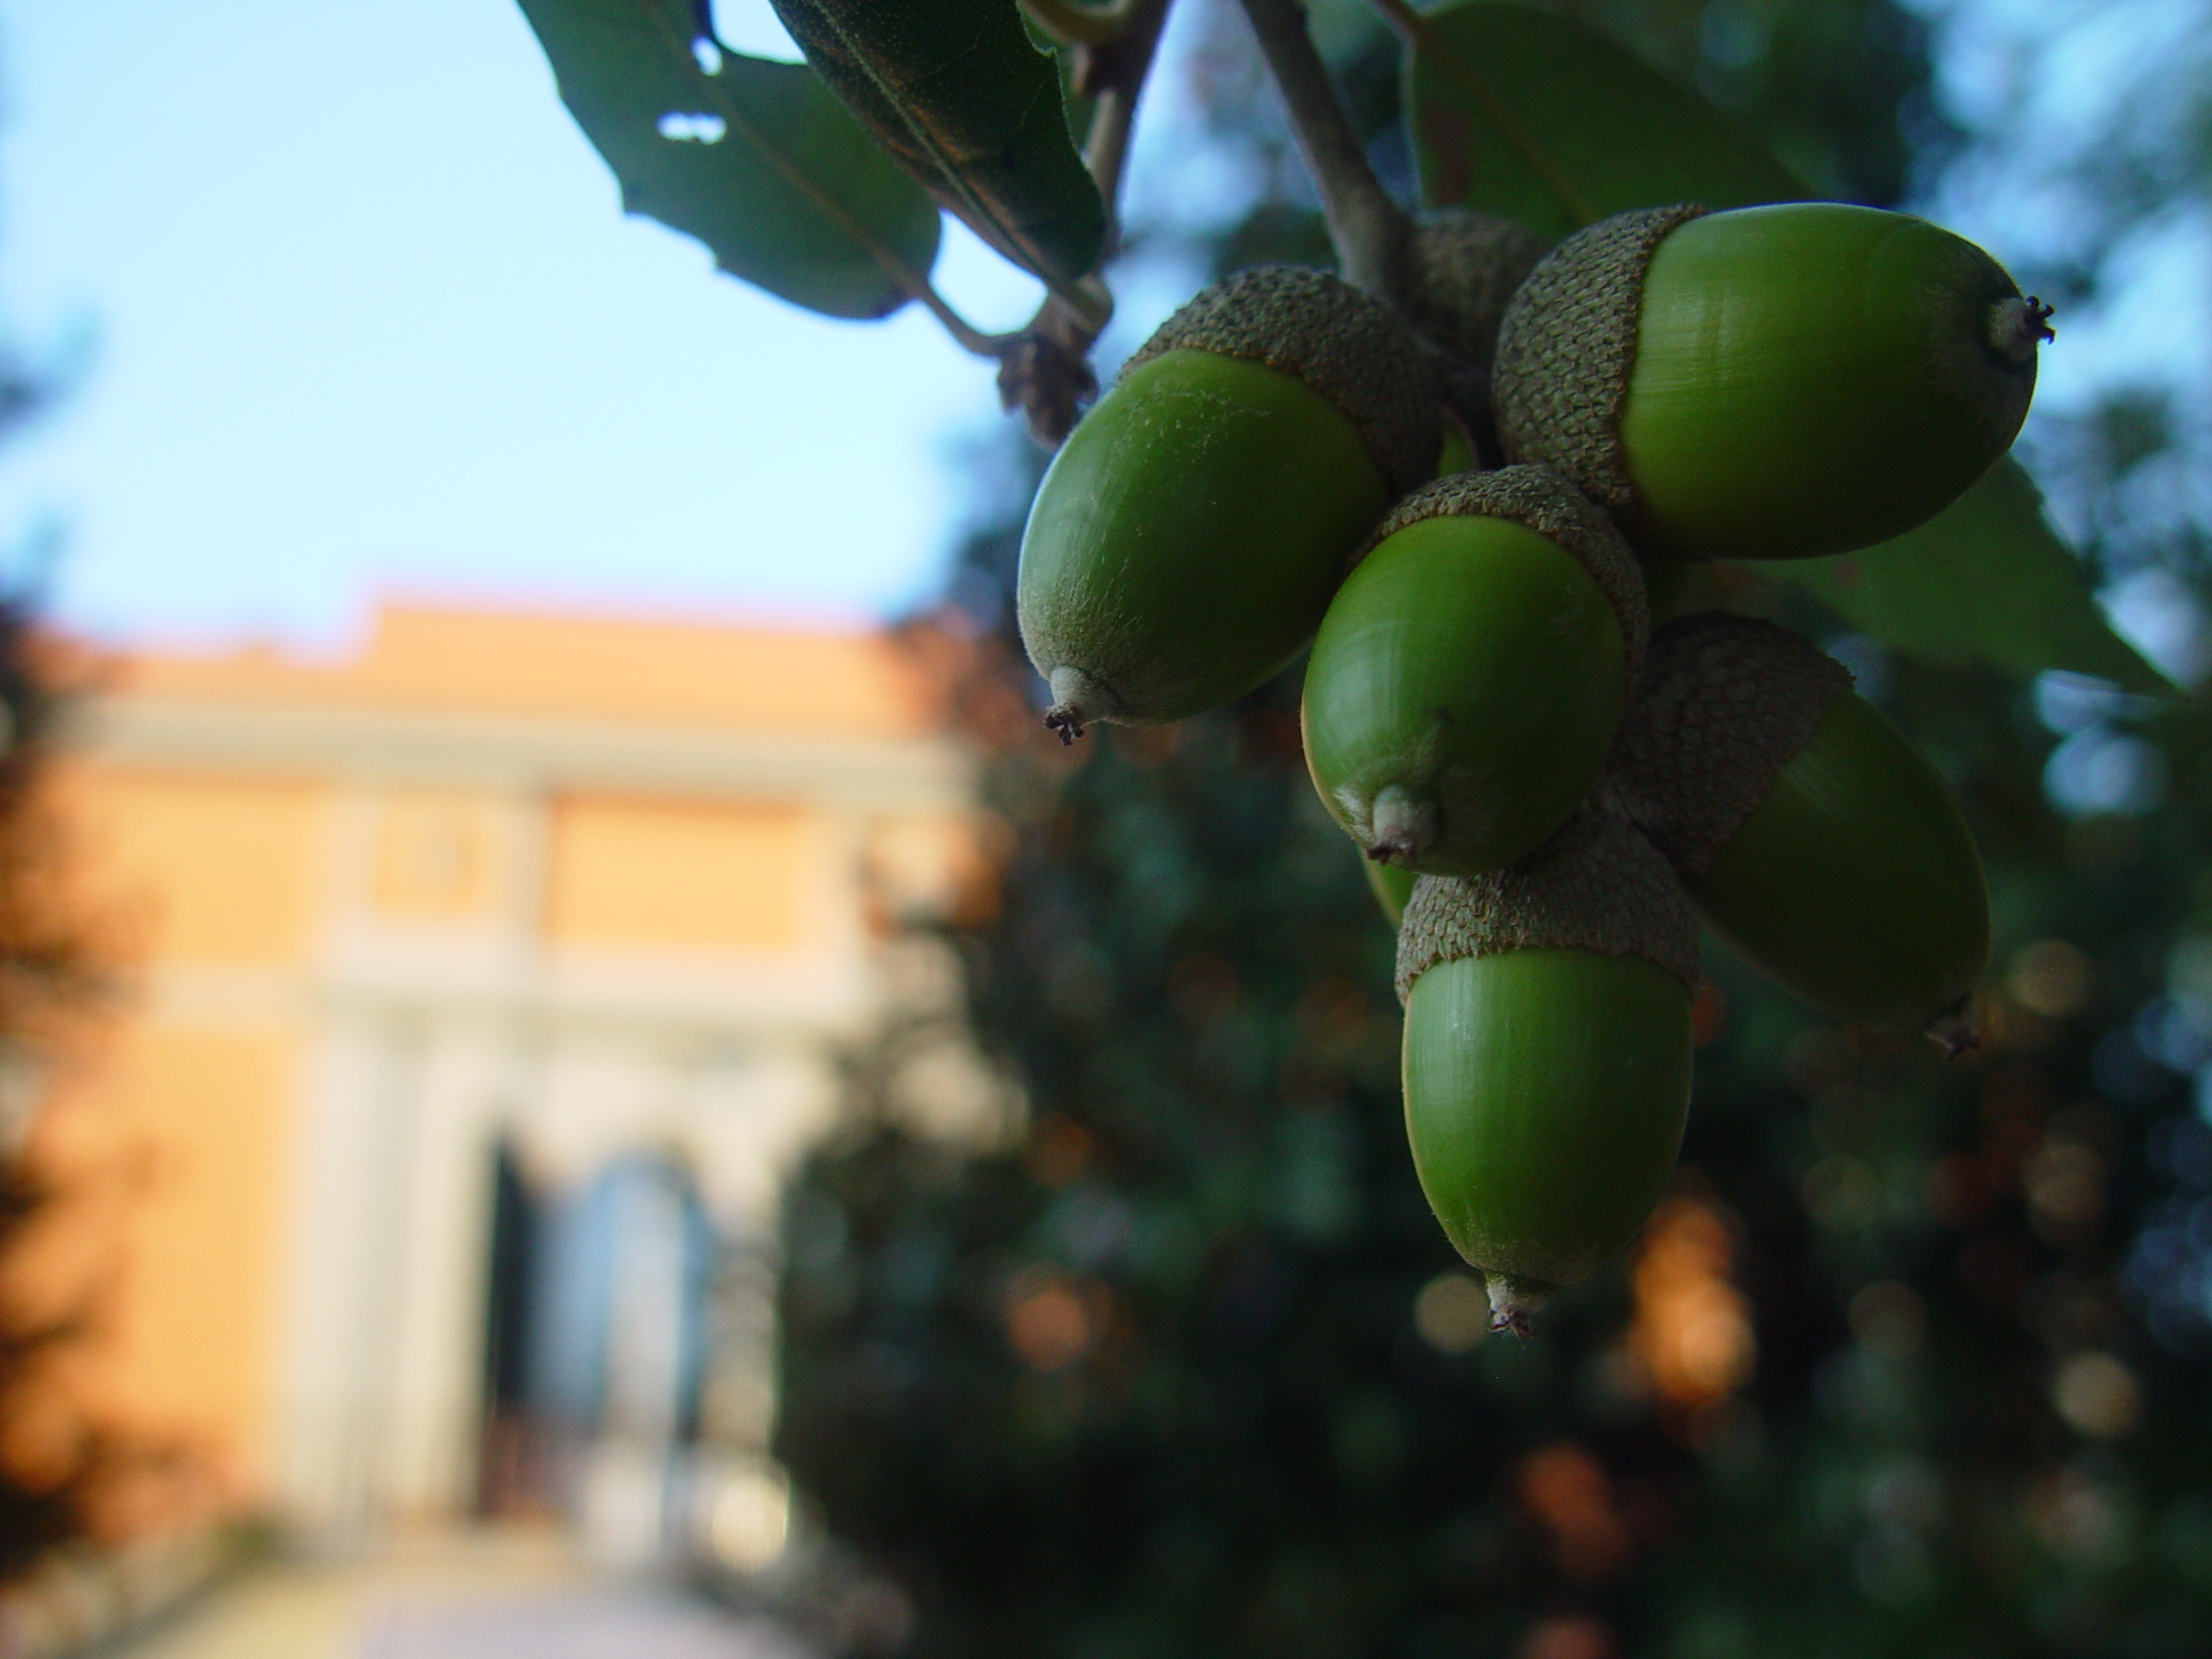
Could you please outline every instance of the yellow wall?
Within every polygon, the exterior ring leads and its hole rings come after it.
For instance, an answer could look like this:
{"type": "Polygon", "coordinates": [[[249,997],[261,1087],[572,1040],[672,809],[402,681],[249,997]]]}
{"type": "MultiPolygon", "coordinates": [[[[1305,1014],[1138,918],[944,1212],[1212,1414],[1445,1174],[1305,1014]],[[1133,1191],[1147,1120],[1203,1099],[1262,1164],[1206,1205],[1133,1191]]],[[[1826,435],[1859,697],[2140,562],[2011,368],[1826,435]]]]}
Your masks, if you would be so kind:
{"type": "Polygon", "coordinates": [[[146,656],[126,662],[117,682],[126,692],[257,702],[402,709],[609,721],[664,729],[706,728],[874,739],[927,736],[939,726],[939,666],[878,632],[769,629],[724,624],[437,609],[400,605],[385,607],[361,652],[340,662],[302,662],[257,648],[213,656],[146,656]]]}
{"type": "Polygon", "coordinates": [[[810,818],[797,807],[578,794],[563,797],[554,805],[546,929],[555,944],[594,947],[789,951],[798,944],[810,818]]]}
{"type": "Polygon", "coordinates": [[[104,910],[124,918],[140,1018],[120,1024],[103,1049],[79,1067],[35,1128],[32,1153],[56,1195],[22,1268],[29,1296],[51,1308],[90,1313],[92,1338],[72,1359],[79,1398],[97,1420],[124,1424],[134,1440],[188,1451],[233,1497],[254,1489],[258,1433],[266,1418],[285,1174],[292,1147],[297,1037],[276,1006],[190,1024],[163,1016],[157,1007],[164,984],[179,976],[268,977],[297,969],[312,933],[327,792],[310,783],[81,767],[67,773],[58,791],[76,833],[82,883],[104,910]]]}
{"type": "Polygon", "coordinates": [[[379,913],[398,918],[439,922],[463,922],[488,915],[496,903],[499,837],[497,801],[477,791],[393,788],[381,795],[372,880],[373,905],[379,913]]]}
{"type": "Polygon", "coordinates": [[[313,920],[315,872],[325,791],[308,782],[91,769],[70,790],[96,885],[151,929],[146,953],[156,961],[208,963],[296,963],[303,957],[313,920]]]}
{"type": "Polygon", "coordinates": [[[283,1032],[205,1031],[149,1021],[126,1032],[89,1079],[42,1120],[34,1149],[59,1196],[30,1263],[49,1306],[89,1312],[92,1333],[76,1365],[84,1402],[96,1419],[126,1425],[134,1440],[180,1449],[202,1461],[219,1488],[236,1497],[257,1487],[258,1439],[266,1421],[282,1224],[278,1202],[292,1151],[296,1046],[283,1032]]]}

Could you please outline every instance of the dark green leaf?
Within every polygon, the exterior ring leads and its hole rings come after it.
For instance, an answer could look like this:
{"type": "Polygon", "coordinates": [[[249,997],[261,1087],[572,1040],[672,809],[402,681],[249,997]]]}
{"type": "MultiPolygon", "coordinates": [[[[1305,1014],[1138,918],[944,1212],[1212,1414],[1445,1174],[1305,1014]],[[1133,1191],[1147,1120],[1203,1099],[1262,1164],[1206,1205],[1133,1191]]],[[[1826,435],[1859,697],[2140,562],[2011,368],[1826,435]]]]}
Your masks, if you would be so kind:
{"type": "Polygon", "coordinates": [[[1721,208],[1807,197],[1808,188],[1751,137],[1704,99],[1653,70],[1624,48],[1559,16],[1522,5],[1471,0],[1424,15],[1408,54],[1406,97],[1424,197],[1432,206],[1467,206],[1511,218],[1554,238],[1617,212],[1686,201],[1721,208]]]}
{"type": "Polygon", "coordinates": [[[689,0],[520,0],[554,69],[564,103],[620,181],[625,206],[705,242],[723,270],[802,306],[836,316],[871,319],[894,310],[925,286],[941,231],[937,209],[867,137],[810,68],[721,52],[714,74],[695,55],[694,9],[689,0]]]}
{"type": "Polygon", "coordinates": [[[1059,75],[1052,58],[1033,45],[1014,0],[773,0],[777,11],[821,75],[875,138],[938,199],[1001,254],[1050,282],[1071,283],[1096,266],[1107,227],[1104,203],[1069,135],[1059,75]]]}
{"type": "Polygon", "coordinates": [[[2176,688],[2108,626],[2088,590],[2080,563],[2061,541],[2043,512],[2040,494],[2024,470],[2007,459],[1950,508],[1921,528],[1870,550],[1819,560],[1774,562],[1764,568],[1768,575],[1803,586],[1849,622],[1902,650],[1934,662],[1960,664],[1978,661],[2026,673],[2056,668],[2101,677],[2133,692],[2172,695],[2176,688]]]}

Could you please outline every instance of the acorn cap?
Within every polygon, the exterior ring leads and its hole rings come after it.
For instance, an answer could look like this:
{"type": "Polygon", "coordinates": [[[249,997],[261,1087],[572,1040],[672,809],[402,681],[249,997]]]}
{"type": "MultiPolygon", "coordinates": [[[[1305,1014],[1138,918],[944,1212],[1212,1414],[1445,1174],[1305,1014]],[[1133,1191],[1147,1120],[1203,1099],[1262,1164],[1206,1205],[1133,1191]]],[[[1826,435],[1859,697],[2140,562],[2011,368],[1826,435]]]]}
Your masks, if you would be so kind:
{"type": "Polygon", "coordinates": [[[1491,389],[1497,430],[1509,460],[1542,463],[1562,474],[1633,532],[1637,499],[1624,466],[1618,428],[1637,348],[1645,274],[1654,251],[1670,232],[1710,210],[1686,204],[1622,213],[1597,222],[1567,238],[1530,273],[1509,308],[1501,327],[1491,389]]]}
{"type": "Polygon", "coordinates": [[[1487,371],[1495,358],[1500,322],[1512,296],[1550,249],[1550,241],[1514,221],[1470,208],[1445,208],[1425,215],[1415,224],[1409,242],[1409,269],[1403,310],[1421,333],[1476,368],[1487,371]]]}
{"type": "Polygon", "coordinates": [[[1681,872],[1694,876],[1707,870],[1780,772],[1810,741],[1828,704],[1854,684],[1851,671],[1807,640],[1770,622],[1725,611],[1677,618],[1652,636],[1646,672],[1622,721],[1603,790],[1609,802],[1638,827],[1681,872]]]}
{"type": "Polygon", "coordinates": [[[1435,375],[1419,336],[1393,308],[1327,272],[1309,267],[1275,264],[1238,271],[1206,288],[1171,316],[1128,361],[1122,373],[1178,348],[1202,350],[1262,365],[1294,377],[1325,398],[1350,420],[1394,497],[1413,488],[1433,475],[1441,442],[1435,375]]]}
{"type": "Polygon", "coordinates": [[[1669,973],[1693,992],[1700,977],[1697,923],[1687,898],[1667,861],[1632,826],[1611,814],[1586,805],[1534,854],[1502,869],[1471,878],[1423,876],[1416,884],[1401,923],[1395,984],[1402,1002],[1421,975],[1439,963],[1528,949],[1565,948],[1640,957],[1669,973]]]}
{"type": "Polygon", "coordinates": [[[1517,289],[1552,246],[1548,239],[1511,220],[1469,208],[1437,209],[1417,220],[1408,242],[1408,268],[1401,308],[1429,345],[1440,396],[1464,429],[1477,457],[1499,454],[1491,408],[1491,373],[1503,315],[1517,289]]]}
{"type": "Polygon", "coordinates": [[[1371,534],[1353,561],[1354,566],[1386,537],[1415,523],[1442,516],[1491,517],[1518,524],[1554,543],[1585,567],[1610,605],[1618,622],[1631,683],[1643,665],[1650,630],[1649,603],[1640,564],[1611,518],[1558,473],[1540,466],[1520,465],[1487,472],[1456,474],[1435,480],[1399,502],[1371,534]]]}

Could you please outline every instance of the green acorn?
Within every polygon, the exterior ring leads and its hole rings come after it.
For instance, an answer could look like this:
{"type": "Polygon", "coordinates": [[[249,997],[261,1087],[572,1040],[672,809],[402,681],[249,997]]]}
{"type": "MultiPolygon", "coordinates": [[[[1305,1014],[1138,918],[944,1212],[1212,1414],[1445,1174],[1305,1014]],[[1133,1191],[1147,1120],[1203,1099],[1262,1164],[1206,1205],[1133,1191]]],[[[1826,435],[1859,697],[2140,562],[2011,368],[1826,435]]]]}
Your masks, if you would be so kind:
{"type": "Polygon", "coordinates": [[[1267,266],[1238,273],[1200,294],[1155,333],[1070,437],[1043,480],[1023,537],[1017,594],[1019,625],[1029,657],[1053,693],[1046,724],[1070,741],[1090,721],[1164,723],[1201,713],[1251,690],[1284,666],[1311,638],[1352,556],[1394,499],[1431,476],[1440,446],[1440,412],[1432,372],[1420,340],[1393,309],[1319,270],[1267,266]]]}
{"type": "Polygon", "coordinates": [[[1806,641],[1769,623],[1724,612],[1681,618],[1654,634],[1647,674],[1622,728],[1606,793],[1672,861],[1704,917],[1755,966],[1815,1007],[1843,1021],[1901,1032],[1923,1028],[1952,1052],[1972,1045],[1967,1000],[1987,961],[1991,916],[1982,866],[1957,804],[1937,772],[1877,709],[1852,691],[1850,672],[1806,641]]]}
{"type": "Polygon", "coordinates": [[[1495,1327],[1525,1332],[1530,1315],[1554,1289],[1583,1278],[1627,1243],[1647,1218],[1673,1170],[1689,1100],[1693,1042],[1689,999],[1699,973],[1694,919],[1667,863],[1634,830],[1608,814],[1585,809],[1531,858],[1477,879],[1421,878],[1400,928],[1397,983],[1405,1008],[1402,1073],[1408,1139],[1421,1185],[1453,1245],[1486,1279],[1495,1327]]]}
{"type": "Polygon", "coordinates": [[[1649,555],[1758,558],[1808,556],[1865,547],[1917,526],[1955,499],[2005,452],[2026,414],[2049,314],[1982,251],[1945,230],[1904,215],[1834,203],[1790,203],[1710,213],[1688,206],[1624,213],[1579,231],[1547,257],[1517,294],[1503,323],[1494,385],[1497,426],[1508,457],[1554,467],[1612,512],[1639,550],[1649,555]]]}
{"type": "Polygon", "coordinates": [[[1563,480],[1543,467],[1517,467],[1439,480],[1402,502],[1377,528],[1376,542],[1336,594],[1313,645],[1300,714],[1309,768],[1323,802],[1371,858],[1428,874],[1470,875],[1501,867],[1529,852],[1562,823],[1598,780],[1645,646],[1649,613],[1635,557],[1602,512],[1563,480]]]}

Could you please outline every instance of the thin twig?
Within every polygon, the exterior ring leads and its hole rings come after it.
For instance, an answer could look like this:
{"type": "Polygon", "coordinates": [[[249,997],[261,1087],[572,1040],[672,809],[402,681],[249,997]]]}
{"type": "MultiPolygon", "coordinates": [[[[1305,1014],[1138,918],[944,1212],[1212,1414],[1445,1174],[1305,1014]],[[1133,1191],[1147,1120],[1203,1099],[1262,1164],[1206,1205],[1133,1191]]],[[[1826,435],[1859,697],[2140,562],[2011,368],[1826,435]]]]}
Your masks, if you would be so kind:
{"type": "MultiPolygon", "coordinates": [[[[1139,94],[1149,70],[1169,0],[1125,0],[1122,31],[1105,48],[1084,50],[1077,67],[1078,87],[1093,94],[1093,108],[1084,140],[1084,160],[1104,204],[1109,231],[1099,258],[1102,265],[1117,251],[1120,232],[1119,201],[1139,94]]],[[[1046,303],[1061,321],[1064,337],[1074,340],[1068,329],[1079,331],[1079,350],[1085,350],[1110,320],[1114,303],[1102,280],[1094,273],[1071,287],[1057,289],[1046,303]]]]}
{"type": "Polygon", "coordinates": [[[1079,67],[1079,79],[1094,98],[1092,117],[1085,136],[1084,161],[1105,202],[1110,229],[1109,257],[1119,240],[1121,194],[1138,100],[1154,60],[1170,0],[1128,0],[1128,16],[1123,33],[1111,44],[1088,52],[1079,67]]]}
{"type": "Polygon", "coordinates": [[[1110,224],[1117,236],[1119,229],[1118,197],[1125,169],[1140,85],[1117,79],[1097,92],[1084,148],[1084,161],[1106,203],[1110,224]]]}
{"type": "Polygon", "coordinates": [[[1002,357],[1009,335],[988,334],[963,319],[925,276],[907,287],[909,296],[925,307],[958,345],[975,355],[989,358],[1002,357]]]}
{"type": "Polygon", "coordinates": [[[1125,33],[1138,6],[1138,0],[1116,0],[1116,3],[1100,6],[1084,4],[1078,0],[1020,0],[1022,9],[1045,33],[1064,45],[1095,47],[1109,44],[1125,33]]]}
{"type": "Polygon", "coordinates": [[[1243,0],[1266,60],[1288,107],[1294,132],[1315,184],[1342,275],[1348,281],[1394,302],[1405,297],[1411,219],[1382,187],[1309,32],[1300,0],[1243,0]]]}
{"type": "MultiPolygon", "coordinates": [[[[1027,328],[1002,339],[1000,389],[1006,407],[1021,409],[1033,435],[1050,447],[1062,441],[1097,383],[1088,361],[1090,350],[1112,315],[1112,296],[1096,273],[1071,289],[1057,290],[1047,298],[1027,328]]],[[[1117,250],[1120,236],[1119,201],[1138,100],[1154,61],[1170,0],[1127,0],[1125,26],[1110,42],[1079,48],[1075,77],[1077,87],[1095,100],[1084,144],[1084,161],[1105,204],[1109,229],[1101,263],[1117,250]]]]}

